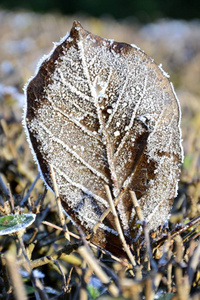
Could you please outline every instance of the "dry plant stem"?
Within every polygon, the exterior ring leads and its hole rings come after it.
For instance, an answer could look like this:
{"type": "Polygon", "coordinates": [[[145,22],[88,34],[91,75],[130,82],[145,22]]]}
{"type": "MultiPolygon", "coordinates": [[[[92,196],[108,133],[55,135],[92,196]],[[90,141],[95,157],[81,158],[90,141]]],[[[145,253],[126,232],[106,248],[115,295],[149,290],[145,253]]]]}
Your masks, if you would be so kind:
{"type": "MultiPolygon", "coordinates": [[[[114,270],[111,268],[106,265],[108,264],[106,264],[101,261],[99,261],[100,266],[104,269],[108,276],[113,279],[114,283],[118,286],[119,286],[119,279],[118,275],[120,274],[116,274],[116,270],[114,270]]],[[[125,268],[123,269],[126,270],[128,269],[128,268],[129,267],[125,268]]],[[[129,269],[130,271],[130,275],[132,270],[132,269],[129,269]]]]}
{"type": "Polygon", "coordinates": [[[24,286],[19,269],[16,262],[15,256],[9,253],[6,253],[5,258],[8,269],[12,283],[14,289],[15,299],[18,300],[24,300],[28,299],[26,295],[25,287],[24,286]]]}
{"type": "Polygon", "coordinates": [[[46,204],[48,205],[41,211],[40,216],[39,214],[36,220],[36,223],[35,223],[37,227],[39,227],[43,221],[47,216],[50,210],[51,210],[51,206],[50,204],[46,204]]]}
{"type": "Polygon", "coordinates": [[[57,206],[58,208],[58,212],[61,224],[63,227],[64,233],[66,240],[70,241],[70,235],[69,235],[65,219],[65,215],[64,215],[62,206],[60,196],[59,198],[58,187],[56,181],[55,173],[52,165],[51,164],[49,165],[50,169],[51,177],[53,184],[54,191],[55,193],[57,206]]]}
{"type": "Polygon", "coordinates": [[[80,298],[78,299],[83,300],[88,300],[88,294],[86,290],[86,288],[82,287],[80,289],[80,298]]]}
{"type": "Polygon", "coordinates": [[[41,208],[43,204],[44,200],[48,190],[46,186],[45,185],[45,189],[43,194],[39,196],[35,203],[35,206],[36,214],[39,213],[40,213],[41,208]]]}
{"type": "Polygon", "coordinates": [[[12,291],[12,289],[9,278],[8,269],[6,266],[6,257],[1,255],[1,275],[3,279],[4,284],[5,292],[7,295],[11,293],[12,291]]]}
{"type": "Polygon", "coordinates": [[[119,295],[119,291],[117,287],[112,283],[110,283],[110,280],[106,273],[104,272],[98,263],[98,261],[94,258],[93,254],[89,252],[87,248],[85,246],[81,246],[78,250],[79,253],[86,262],[91,269],[93,270],[96,275],[101,281],[103,284],[108,285],[108,289],[112,296],[116,297],[119,295]]]}
{"type": "Polygon", "coordinates": [[[147,253],[151,267],[157,272],[158,268],[157,265],[154,260],[152,255],[151,244],[150,246],[149,232],[148,227],[146,222],[144,220],[143,224],[143,228],[146,244],[147,249],[147,253]]]}
{"type": "Polygon", "coordinates": [[[172,265],[170,262],[167,266],[167,285],[168,293],[171,293],[172,289],[172,265]]]}
{"type": "Polygon", "coordinates": [[[0,122],[4,133],[7,139],[9,139],[9,132],[7,124],[5,119],[1,119],[1,121],[0,122]]]}
{"type": "Polygon", "coordinates": [[[179,235],[183,232],[195,225],[199,223],[200,223],[200,215],[198,216],[197,217],[193,219],[184,226],[182,226],[184,227],[178,230],[178,231],[171,234],[171,238],[173,238],[178,235],[179,235]]]}
{"type": "MultiPolygon", "coordinates": [[[[163,247],[163,251],[162,256],[159,260],[158,265],[160,267],[167,264],[167,291],[170,292],[171,292],[172,287],[172,279],[171,281],[172,275],[172,263],[170,262],[172,253],[171,252],[170,246],[171,246],[170,240],[170,236],[167,241],[164,243],[163,247]]],[[[159,274],[158,272],[157,274],[159,274]]]]}
{"type": "Polygon", "coordinates": [[[34,181],[31,185],[26,194],[20,203],[20,206],[24,206],[25,204],[28,200],[28,198],[29,198],[32,191],[37,182],[40,177],[40,174],[38,173],[34,181]]]}
{"type": "Polygon", "coordinates": [[[11,191],[10,186],[11,185],[7,184],[9,192],[9,201],[10,199],[9,203],[10,201],[11,212],[14,213],[15,212],[14,201],[11,191]]]}
{"type": "MultiPolygon", "coordinates": [[[[179,235],[193,226],[199,223],[200,223],[200,215],[190,221],[184,226],[182,227],[171,231],[170,235],[172,240],[174,238],[178,235],[179,235]]],[[[154,243],[153,246],[154,250],[155,250],[161,246],[159,245],[162,245],[168,238],[169,237],[165,237],[163,238],[162,238],[154,243]]]]}
{"type": "Polygon", "coordinates": [[[167,289],[169,293],[172,291],[172,263],[170,262],[172,254],[170,247],[171,243],[170,240],[171,242],[170,236],[167,241],[165,243],[163,247],[164,248],[163,251],[163,257],[166,257],[167,255],[167,263],[168,261],[167,268],[167,289]]]}
{"type": "Polygon", "coordinates": [[[159,286],[161,280],[163,276],[161,273],[157,273],[155,276],[153,283],[154,285],[154,295],[155,297],[155,292],[156,292],[159,286]]]}
{"type": "Polygon", "coordinates": [[[186,242],[190,239],[196,239],[192,237],[194,237],[196,232],[196,228],[194,228],[194,229],[189,232],[189,233],[185,235],[183,239],[183,243],[188,243],[186,242]]]}
{"type": "Polygon", "coordinates": [[[142,222],[144,221],[144,219],[143,214],[138,202],[136,195],[134,191],[130,191],[130,194],[134,207],[139,220],[142,222]]]}
{"type": "Polygon", "coordinates": [[[36,300],[48,300],[48,298],[39,279],[34,277],[32,270],[31,264],[26,251],[23,241],[22,237],[22,233],[21,232],[17,232],[17,235],[21,248],[26,261],[26,267],[31,279],[31,281],[36,290],[35,294],[36,298],[36,300]]]}
{"type": "Polygon", "coordinates": [[[190,288],[191,288],[194,275],[197,269],[198,263],[199,265],[200,257],[200,242],[195,250],[188,267],[189,284],[190,288]]]}
{"type": "Polygon", "coordinates": [[[27,263],[27,268],[30,275],[32,271],[29,258],[28,257],[24,244],[22,238],[22,233],[20,232],[15,233],[17,234],[17,237],[22,251],[25,259],[27,263]]]}
{"type": "MultiPolygon", "coordinates": [[[[57,225],[51,223],[47,221],[43,221],[42,224],[53,227],[54,228],[61,231],[63,231],[65,230],[61,227],[57,225]]],[[[77,235],[67,230],[67,233],[73,237],[77,239],[79,239],[81,238],[77,235]]]]}
{"type": "Polygon", "coordinates": [[[87,270],[85,270],[85,268],[83,265],[82,270],[81,280],[80,295],[80,300],[88,300],[87,285],[85,278],[87,273],[88,270],[89,275],[89,279],[91,277],[92,273],[91,274],[91,269],[87,270]]]}
{"type": "MultiPolygon", "coordinates": [[[[95,225],[93,228],[93,231],[95,234],[98,228],[102,223],[103,221],[108,215],[111,211],[111,209],[109,206],[104,212],[99,220],[95,225]]],[[[121,198],[121,196],[123,192],[122,190],[119,195],[114,201],[114,206],[118,206],[117,205],[119,202],[121,198]]]]}
{"type": "MultiPolygon", "coordinates": [[[[72,245],[67,245],[64,249],[64,250],[62,249],[58,251],[50,256],[48,255],[32,261],[30,263],[32,269],[42,266],[49,263],[52,263],[52,260],[60,259],[63,260],[73,252],[74,249],[72,245]]],[[[21,261],[19,262],[21,266],[25,266],[27,264],[23,261],[21,261]]],[[[81,262],[77,265],[79,266],[81,262]]]]}
{"type": "Polygon", "coordinates": [[[66,280],[65,275],[58,261],[49,256],[48,255],[49,260],[54,261],[52,262],[56,265],[60,272],[62,276],[63,280],[63,284],[64,292],[66,292],[67,288],[67,284],[66,280]]]}
{"type": "Polygon", "coordinates": [[[154,292],[152,286],[153,285],[152,280],[151,278],[148,278],[145,285],[145,299],[148,300],[153,300],[154,298],[155,293],[154,292]]]}
{"type": "MultiPolygon", "coordinates": [[[[42,223],[48,226],[50,226],[61,231],[63,231],[63,227],[62,229],[61,227],[51,223],[47,221],[43,221],[42,223]]],[[[103,254],[107,254],[108,255],[109,253],[106,251],[100,248],[94,244],[88,241],[88,244],[92,247],[96,249],[101,251],[103,254]]],[[[123,265],[127,266],[126,262],[113,255],[112,256],[110,253],[111,258],[117,261],[123,265]]],[[[77,235],[69,231],[68,230],[68,234],[75,238],[80,240],[80,236],[77,235]]]]}
{"type": "Polygon", "coordinates": [[[184,284],[183,283],[183,276],[182,272],[183,272],[180,265],[181,262],[183,257],[183,247],[182,240],[180,236],[177,236],[176,239],[176,261],[177,265],[175,268],[175,278],[177,290],[177,293],[180,300],[185,300],[189,298],[189,296],[188,291],[189,293],[188,286],[184,284]]]}
{"type": "Polygon", "coordinates": [[[32,235],[28,241],[27,240],[27,245],[32,244],[35,239],[38,232],[39,231],[38,228],[34,228],[34,231],[32,235]]]}
{"type": "Polygon", "coordinates": [[[194,235],[190,237],[194,240],[196,239],[200,236],[200,232],[198,232],[194,235]]]}
{"type": "Polygon", "coordinates": [[[32,254],[35,248],[35,244],[33,243],[32,243],[28,245],[26,249],[28,258],[30,259],[28,260],[31,260],[32,254]]]}
{"type": "Polygon", "coordinates": [[[0,177],[0,188],[3,194],[5,195],[6,199],[9,199],[9,190],[6,186],[1,176],[0,177]]]}
{"type": "Polygon", "coordinates": [[[113,202],[112,197],[109,186],[107,185],[105,185],[105,188],[108,199],[110,206],[114,219],[116,227],[118,233],[123,246],[125,251],[133,266],[136,266],[136,263],[134,258],[130,250],[130,249],[127,244],[121,227],[118,216],[116,211],[115,206],[113,202]]]}
{"type": "Polygon", "coordinates": [[[66,283],[66,288],[68,292],[69,290],[69,286],[71,279],[72,272],[74,268],[75,267],[71,267],[71,269],[70,269],[66,283]]]}

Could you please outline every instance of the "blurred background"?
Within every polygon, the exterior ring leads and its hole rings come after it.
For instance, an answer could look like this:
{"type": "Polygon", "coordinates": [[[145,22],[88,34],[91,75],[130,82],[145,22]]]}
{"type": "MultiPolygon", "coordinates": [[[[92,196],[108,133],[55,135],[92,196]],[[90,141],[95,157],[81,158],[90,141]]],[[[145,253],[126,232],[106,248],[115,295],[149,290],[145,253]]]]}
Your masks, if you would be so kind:
{"type": "Polygon", "coordinates": [[[161,0],[97,0],[75,0],[77,1],[69,0],[30,0],[1,0],[0,3],[3,8],[14,9],[22,8],[42,13],[53,12],[57,12],[69,15],[79,13],[97,17],[101,17],[104,15],[108,15],[118,19],[126,18],[128,17],[135,18],[143,22],[148,22],[160,18],[166,17],[173,18],[177,18],[189,20],[195,18],[199,18],[200,9],[200,5],[199,1],[193,0],[190,1],[184,0],[165,1],[161,0]]]}
{"type": "Polygon", "coordinates": [[[183,142],[185,157],[181,178],[182,182],[196,181],[195,192],[195,204],[199,203],[200,154],[200,141],[199,137],[200,127],[200,1],[176,0],[172,1],[154,0],[80,0],[73,1],[49,0],[0,0],[0,116],[1,120],[0,135],[0,171],[5,174],[8,181],[14,171],[10,172],[8,166],[13,165],[13,159],[20,160],[21,173],[26,175],[13,187],[19,194],[23,189],[27,179],[32,181],[37,171],[36,165],[29,163],[33,160],[25,140],[21,122],[24,100],[23,88],[30,77],[34,75],[35,70],[41,57],[49,52],[53,46],[53,42],[58,42],[71,28],[74,19],[81,22],[84,28],[100,36],[118,41],[136,44],[155,60],[156,64],[162,64],[164,69],[170,76],[181,104],[182,112],[182,122],[183,142]],[[17,123],[19,127],[21,140],[15,151],[7,148],[8,142],[1,136],[7,131],[7,135],[15,134],[14,139],[20,136],[16,133],[17,123]],[[13,125],[16,131],[10,130],[13,125]]]}

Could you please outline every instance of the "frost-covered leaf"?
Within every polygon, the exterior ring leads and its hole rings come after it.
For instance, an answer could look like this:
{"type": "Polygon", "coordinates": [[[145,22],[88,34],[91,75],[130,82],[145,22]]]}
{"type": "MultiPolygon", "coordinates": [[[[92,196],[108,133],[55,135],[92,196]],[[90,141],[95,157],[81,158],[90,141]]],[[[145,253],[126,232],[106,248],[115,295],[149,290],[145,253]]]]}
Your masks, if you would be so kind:
{"type": "Polygon", "coordinates": [[[35,220],[36,215],[34,214],[22,214],[20,215],[7,215],[0,218],[0,235],[7,235],[21,230],[24,229],[32,224],[35,220]]]}
{"type": "MultiPolygon", "coordinates": [[[[135,191],[145,219],[149,224],[150,229],[157,227],[165,221],[169,213],[172,202],[177,191],[177,185],[182,157],[180,126],[180,107],[172,86],[162,68],[157,66],[148,56],[135,46],[104,39],[94,35],[83,29],[79,22],[74,22],[71,31],[43,61],[35,77],[31,79],[27,87],[27,101],[24,121],[28,137],[43,178],[48,186],[53,189],[50,173],[49,164],[53,165],[63,206],[70,217],[83,228],[86,234],[90,232],[108,206],[104,185],[109,185],[114,199],[124,187],[122,196],[117,208],[121,223],[128,243],[132,243],[138,232],[136,228],[137,218],[129,194],[129,190],[135,191]]],[[[92,241],[105,248],[117,254],[122,250],[111,212],[93,236],[92,241]]]]}

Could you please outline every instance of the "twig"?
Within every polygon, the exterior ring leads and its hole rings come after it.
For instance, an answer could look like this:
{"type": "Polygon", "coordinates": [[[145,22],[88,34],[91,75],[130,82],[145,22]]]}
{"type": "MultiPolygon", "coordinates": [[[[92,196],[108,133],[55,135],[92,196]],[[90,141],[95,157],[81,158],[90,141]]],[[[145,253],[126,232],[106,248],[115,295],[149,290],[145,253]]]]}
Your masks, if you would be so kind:
{"type": "Polygon", "coordinates": [[[188,273],[190,288],[192,285],[193,278],[195,273],[200,260],[200,242],[195,250],[188,267],[188,273]]]}
{"type": "Polygon", "coordinates": [[[146,222],[144,220],[143,225],[143,229],[146,243],[147,251],[147,252],[149,259],[151,265],[155,272],[156,270],[157,272],[158,268],[157,265],[154,260],[152,254],[151,246],[150,243],[149,232],[148,227],[146,222]]]}
{"type": "Polygon", "coordinates": [[[79,296],[81,300],[88,300],[87,284],[86,279],[87,277],[88,279],[88,283],[89,281],[89,280],[92,274],[92,269],[86,269],[86,267],[84,267],[84,262],[85,262],[84,260],[82,268],[81,281],[80,291],[79,296]]]}
{"type": "Polygon", "coordinates": [[[112,296],[116,297],[119,295],[119,291],[117,287],[112,283],[111,283],[109,278],[105,272],[102,269],[96,260],[92,253],[90,253],[86,247],[87,246],[81,246],[78,250],[79,253],[86,262],[91,269],[93,270],[96,275],[101,281],[103,284],[108,285],[108,289],[112,296]]]}
{"type": "Polygon", "coordinates": [[[11,192],[10,186],[11,185],[7,184],[9,192],[9,200],[12,214],[13,213],[15,212],[14,200],[11,192]]]}
{"type": "Polygon", "coordinates": [[[142,222],[144,221],[143,213],[139,205],[136,195],[134,191],[130,191],[130,194],[134,207],[139,220],[142,222]]]}
{"type": "Polygon", "coordinates": [[[172,263],[168,263],[167,268],[167,285],[168,293],[171,293],[172,289],[172,263]]]}
{"type": "MultiPolygon", "coordinates": [[[[80,227],[76,228],[78,229],[84,245],[82,248],[84,252],[87,257],[85,260],[85,261],[90,267],[90,268],[104,284],[108,285],[108,289],[113,296],[117,293],[118,295],[119,293],[119,291],[114,283],[110,284],[110,280],[107,274],[103,271],[101,267],[101,263],[94,257],[93,252],[92,252],[88,242],[86,240],[83,232],[81,228],[80,227]],[[92,264],[95,267],[91,267],[92,264]],[[100,273],[98,273],[99,269],[100,271],[100,273]],[[95,268],[96,270],[97,272],[95,272],[95,268]],[[104,277],[104,278],[102,277],[103,275],[104,277]],[[90,263],[87,262],[89,261],[90,263]],[[111,286],[111,291],[110,289],[111,286]],[[90,264],[91,262],[91,266],[90,264]]],[[[82,257],[84,258],[83,255],[82,257]]]]}
{"type": "Polygon", "coordinates": [[[176,245],[176,255],[175,259],[177,264],[176,263],[175,272],[175,280],[177,289],[178,299],[185,300],[189,298],[189,287],[186,283],[186,281],[183,285],[183,272],[180,264],[181,264],[183,257],[183,252],[184,250],[182,240],[180,236],[181,235],[177,236],[175,241],[176,245]]]}
{"type": "MultiPolygon", "coordinates": [[[[104,212],[99,220],[95,225],[93,228],[93,231],[95,234],[98,228],[102,223],[103,221],[111,211],[111,207],[108,207],[104,212]]],[[[119,194],[114,200],[114,206],[118,206],[117,205],[119,202],[124,191],[125,190],[121,190],[119,194]]]]}
{"type": "Polygon", "coordinates": [[[167,241],[164,243],[163,248],[163,253],[161,259],[159,260],[159,264],[162,265],[167,265],[167,289],[169,293],[172,291],[172,265],[171,260],[172,252],[170,248],[171,244],[171,241],[170,236],[169,236],[167,241]]]}
{"type": "MultiPolygon", "coordinates": [[[[68,244],[70,245],[67,245],[62,249],[56,252],[50,256],[49,255],[42,257],[38,259],[32,260],[30,263],[32,269],[42,266],[49,263],[52,263],[52,260],[61,259],[72,263],[72,259],[67,259],[70,254],[75,250],[76,250],[78,246],[76,244],[74,245],[68,244]]],[[[76,258],[76,263],[74,260],[73,262],[74,266],[75,264],[79,266],[80,266],[81,262],[80,259],[76,258]]],[[[18,263],[22,266],[23,266],[27,265],[25,261],[21,261],[18,263]]]]}
{"type": "Polygon", "coordinates": [[[200,223],[200,215],[190,221],[184,226],[182,226],[184,227],[178,230],[178,231],[171,234],[171,238],[173,238],[178,235],[179,235],[183,232],[195,225],[199,223],[200,223]]]}
{"type": "Polygon", "coordinates": [[[31,185],[26,194],[20,203],[20,206],[24,206],[30,196],[31,193],[39,178],[40,178],[40,174],[38,173],[34,181],[31,185]]]}
{"type": "Polygon", "coordinates": [[[72,272],[74,268],[75,267],[71,267],[70,272],[69,270],[68,277],[66,283],[66,288],[69,293],[70,287],[69,286],[71,279],[72,272]]]}
{"type": "MultiPolygon", "coordinates": [[[[6,265],[6,255],[3,256],[1,253],[1,277],[3,278],[3,282],[5,290],[4,294],[8,295],[12,292],[12,288],[8,272],[8,269],[6,265]]],[[[8,254],[9,256],[9,252],[7,252],[8,254]]]]}
{"type": "Polygon", "coordinates": [[[130,250],[130,249],[127,244],[121,227],[119,220],[114,203],[113,202],[112,197],[109,186],[107,185],[105,185],[105,188],[108,199],[110,205],[114,220],[116,227],[118,233],[123,246],[125,251],[133,266],[136,266],[136,263],[134,258],[130,250]]]}
{"type": "Polygon", "coordinates": [[[80,289],[80,299],[83,300],[88,300],[88,295],[85,285],[84,287],[82,282],[82,285],[80,289]]]}
{"type": "Polygon", "coordinates": [[[193,240],[197,239],[197,238],[200,234],[200,232],[197,232],[196,234],[192,236],[192,238],[193,240]]]}
{"type": "MultiPolygon", "coordinates": [[[[53,227],[54,228],[61,231],[65,231],[64,230],[63,228],[59,226],[54,224],[47,221],[43,221],[42,224],[53,227]]],[[[80,236],[77,235],[72,232],[71,232],[67,230],[67,233],[73,237],[77,239],[80,239],[80,236]]]]}
{"type": "Polygon", "coordinates": [[[59,195],[58,188],[55,175],[54,169],[52,165],[50,163],[49,168],[50,166],[50,170],[51,176],[50,174],[53,184],[53,188],[55,193],[57,206],[58,208],[58,212],[61,224],[64,230],[64,233],[66,240],[70,241],[70,234],[69,236],[68,231],[63,210],[60,197],[59,195]]]}
{"type": "Polygon", "coordinates": [[[63,280],[63,284],[64,292],[68,291],[67,290],[67,284],[66,280],[65,275],[58,261],[54,259],[50,256],[47,256],[49,260],[53,261],[53,262],[58,268],[62,276],[63,280]]]}
{"type": "Polygon", "coordinates": [[[6,186],[0,174],[0,189],[1,189],[3,194],[5,195],[6,199],[9,199],[10,195],[9,194],[9,190],[6,186]]]}
{"type": "Polygon", "coordinates": [[[153,281],[154,291],[154,300],[155,298],[155,294],[158,289],[160,282],[163,276],[162,274],[158,272],[158,273],[155,274],[155,277],[153,281]]]}
{"type": "MultiPolygon", "coordinates": [[[[185,225],[180,228],[177,228],[171,231],[170,235],[172,240],[174,238],[178,235],[179,235],[193,226],[199,223],[200,223],[200,215],[190,221],[185,225]]],[[[156,249],[165,242],[168,238],[168,236],[166,236],[153,243],[153,245],[154,251],[156,249]]]]}
{"type": "Polygon", "coordinates": [[[35,289],[36,289],[35,294],[37,300],[41,299],[42,300],[48,300],[48,298],[40,281],[38,278],[35,278],[34,273],[33,275],[31,264],[27,254],[26,249],[23,242],[22,236],[23,232],[20,231],[16,233],[24,256],[26,261],[26,267],[31,279],[32,284],[35,289]]]}
{"type": "Polygon", "coordinates": [[[185,244],[189,241],[187,240],[191,238],[194,239],[195,239],[196,234],[200,234],[200,232],[196,232],[196,228],[192,229],[192,230],[187,233],[189,234],[186,234],[183,238],[183,244],[185,244]]]}
{"type": "MultiPolygon", "coordinates": [[[[88,244],[92,247],[96,249],[101,251],[103,254],[110,255],[112,259],[115,259],[113,260],[117,261],[123,265],[127,266],[125,265],[128,265],[123,261],[117,257],[113,255],[109,252],[104,249],[103,249],[89,241],[88,240],[88,244]]],[[[47,221],[43,221],[42,223],[46,225],[50,226],[58,230],[63,231],[64,231],[62,227],[59,226],[51,223],[47,221]]],[[[77,239],[81,239],[80,236],[77,235],[69,231],[68,230],[68,234],[77,239]]]]}
{"type": "Polygon", "coordinates": [[[37,229],[39,228],[34,228],[33,234],[29,237],[31,238],[26,242],[27,245],[32,244],[36,237],[39,230],[37,229]]]}
{"type": "Polygon", "coordinates": [[[153,300],[155,295],[155,294],[152,287],[153,284],[152,279],[151,277],[148,277],[145,283],[146,283],[145,286],[145,299],[149,300],[153,300]]]}
{"type": "Polygon", "coordinates": [[[4,257],[6,262],[12,283],[14,289],[15,299],[18,300],[24,300],[28,299],[26,295],[25,287],[24,286],[21,275],[19,271],[18,264],[17,266],[16,260],[13,254],[9,253],[12,251],[8,251],[5,255],[4,257]]]}
{"type": "Polygon", "coordinates": [[[37,217],[36,220],[35,225],[38,229],[39,227],[48,214],[51,209],[53,209],[50,204],[49,202],[46,206],[37,217]]]}
{"type": "Polygon", "coordinates": [[[39,195],[39,196],[35,202],[35,208],[36,214],[39,213],[40,213],[41,206],[42,206],[46,195],[48,190],[46,186],[45,185],[45,189],[42,195],[39,195]]]}

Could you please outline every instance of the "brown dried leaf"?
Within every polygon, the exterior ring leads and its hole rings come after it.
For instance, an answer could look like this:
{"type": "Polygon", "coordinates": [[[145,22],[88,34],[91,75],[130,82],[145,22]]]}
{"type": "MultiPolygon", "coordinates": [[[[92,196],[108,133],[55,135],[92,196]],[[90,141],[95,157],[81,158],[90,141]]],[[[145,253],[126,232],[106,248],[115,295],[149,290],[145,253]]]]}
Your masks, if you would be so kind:
{"type": "MultiPolygon", "coordinates": [[[[136,228],[137,219],[128,190],[134,190],[137,197],[145,219],[149,224],[150,229],[155,228],[167,219],[173,199],[176,194],[182,154],[180,127],[180,107],[172,86],[169,82],[165,73],[145,54],[135,46],[104,39],[94,35],[83,29],[79,22],[74,22],[71,31],[42,63],[36,75],[27,86],[27,102],[25,110],[25,125],[27,129],[27,134],[42,176],[48,186],[53,187],[50,176],[49,164],[54,165],[59,192],[63,206],[70,217],[83,228],[86,234],[90,232],[108,206],[104,185],[109,185],[114,198],[118,195],[121,189],[125,188],[117,208],[123,230],[128,243],[133,243],[134,239],[139,232],[136,228]]],[[[100,226],[92,241],[116,254],[121,253],[121,246],[111,212],[100,226]]]]}

